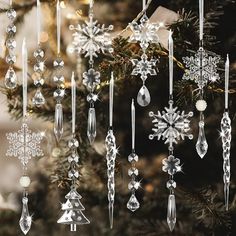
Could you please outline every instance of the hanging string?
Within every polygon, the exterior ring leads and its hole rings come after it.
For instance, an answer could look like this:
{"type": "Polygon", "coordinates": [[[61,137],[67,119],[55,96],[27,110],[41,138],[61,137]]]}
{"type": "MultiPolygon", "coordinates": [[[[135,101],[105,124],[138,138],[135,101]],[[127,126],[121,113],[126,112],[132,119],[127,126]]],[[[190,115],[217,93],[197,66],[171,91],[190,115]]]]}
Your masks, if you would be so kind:
{"type": "Polygon", "coordinates": [[[40,44],[40,40],[41,28],[41,5],[40,0],[37,0],[37,41],[38,45],[40,44]]]}
{"type": "Polygon", "coordinates": [[[111,77],[109,89],[109,120],[110,128],[112,128],[113,124],[113,105],[114,89],[114,76],[112,71],[111,76],[111,77]]]}
{"type": "Polygon", "coordinates": [[[28,66],[28,55],[26,45],[26,40],[24,37],[22,45],[22,68],[23,80],[22,84],[23,88],[23,118],[26,118],[27,112],[27,82],[28,66]]]}
{"type": "Polygon", "coordinates": [[[75,75],[73,71],[72,73],[71,82],[71,86],[72,102],[72,132],[73,136],[75,134],[75,130],[76,116],[76,90],[75,75]]]}
{"type": "Polygon", "coordinates": [[[57,54],[60,55],[61,47],[60,36],[61,38],[61,14],[60,1],[58,0],[57,3],[57,15],[56,13],[57,17],[57,54]]]}
{"type": "Polygon", "coordinates": [[[204,19],[204,0],[199,0],[199,16],[200,20],[199,18],[200,28],[200,41],[204,40],[203,39],[203,35],[204,19]]]}
{"type": "Polygon", "coordinates": [[[142,0],[143,4],[143,11],[147,10],[146,9],[146,0],[142,0]]]}
{"type": "Polygon", "coordinates": [[[172,32],[170,29],[169,36],[169,95],[172,96],[173,94],[173,43],[172,32]]]}
{"type": "Polygon", "coordinates": [[[132,151],[135,151],[135,110],[134,99],[132,99],[131,108],[131,114],[132,130],[132,151]]]}
{"type": "Polygon", "coordinates": [[[230,64],[229,60],[229,56],[227,53],[227,59],[225,65],[225,109],[228,109],[228,102],[229,86],[229,64],[230,64]]]}
{"type": "Polygon", "coordinates": [[[13,1],[11,0],[9,0],[9,5],[12,6],[13,1]]]}
{"type": "Polygon", "coordinates": [[[93,8],[94,2],[94,0],[90,0],[89,3],[90,8],[93,8]]]}

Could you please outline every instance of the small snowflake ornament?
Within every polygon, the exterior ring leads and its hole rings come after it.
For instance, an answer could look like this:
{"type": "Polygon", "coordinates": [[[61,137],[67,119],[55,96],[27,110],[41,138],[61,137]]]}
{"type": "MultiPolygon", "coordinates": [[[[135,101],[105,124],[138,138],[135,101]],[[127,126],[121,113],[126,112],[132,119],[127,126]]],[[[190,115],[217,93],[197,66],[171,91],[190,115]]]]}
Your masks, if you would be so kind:
{"type": "Polygon", "coordinates": [[[153,76],[157,74],[156,65],[156,64],[158,60],[156,59],[154,59],[148,60],[148,56],[144,53],[141,57],[141,60],[135,59],[131,59],[132,63],[135,67],[132,72],[132,75],[138,75],[140,74],[142,80],[144,81],[148,78],[148,74],[153,76]]]}
{"type": "Polygon", "coordinates": [[[43,152],[40,147],[41,140],[43,139],[42,135],[39,133],[35,133],[31,131],[26,123],[23,123],[20,130],[18,132],[12,133],[7,133],[6,135],[7,139],[9,142],[9,149],[8,149],[6,154],[7,156],[11,156],[18,157],[18,158],[21,162],[23,166],[26,166],[31,158],[32,157],[38,157],[43,156],[43,152]]]}
{"type": "Polygon", "coordinates": [[[155,136],[159,141],[162,137],[162,140],[165,140],[165,144],[169,144],[169,148],[171,149],[173,148],[173,144],[177,144],[177,143],[180,139],[184,140],[186,136],[187,137],[192,140],[193,136],[194,135],[189,134],[190,128],[190,122],[189,118],[193,116],[193,112],[189,112],[187,115],[183,110],[183,112],[177,111],[177,107],[173,108],[173,101],[169,101],[169,108],[165,108],[165,111],[160,112],[159,110],[157,114],[152,113],[151,111],[148,116],[153,117],[153,121],[154,126],[153,130],[154,134],[149,135],[149,139],[153,140],[155,136]]]}
{"type": "Polygon", "coordinates": [[[167,159],[166,157],[162,162],[163,166],[162,169],[164,172],[168,172],[169,175],[174,175],[176,173],[181,171],[180,161],[179,159],[174,157],[173,155],[169,155],[167,159]]]}
{"type": "Polygon", "coordinates": [[[199,89],[203,89],[209,81],[210,82],[214,82],[220,79],[220,77],[218,73],[217,72],[217,65],[220,61],[220,57],[218,56],[213,57],[208,55],[206,51],[201,47],[200,47],[196,54],[194,56],[188,57],[184,57],[183,60],[187,68],[183,77],[183,79],[188,80],[193,80],[198,85],[199,89]]]}

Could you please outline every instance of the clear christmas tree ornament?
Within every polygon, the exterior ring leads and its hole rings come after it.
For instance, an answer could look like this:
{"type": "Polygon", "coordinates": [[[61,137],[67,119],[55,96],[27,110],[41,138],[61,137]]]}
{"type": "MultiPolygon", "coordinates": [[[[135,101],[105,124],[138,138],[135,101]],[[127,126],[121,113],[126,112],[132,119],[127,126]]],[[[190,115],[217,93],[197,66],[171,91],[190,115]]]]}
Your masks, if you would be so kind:
{"type": "Polygon", "coordinates": [[[76,116],[76,83],[74,77],[74,73],[73,71],[71,81],[71,91],[72,97],[71,95],[72,105],[72,138],[68,141],[68,146],[70,150],[70,153],[67,159],[70,167],[68,173],[68,177],[71,181],[71,189],[69,193],[64,197],[68,200],[62,204],[61,209],[63,212],[62,216],[58,219],[57,223],[62,224],[70,225],[70,231],[75,232],[77,229],[77,225],[89,224],[90,222],[83,213],[85,209],[81,202],[82,196],[77,192],[76,187],[76,181],[80,176],[79,172],[76,168],[79,160],[79,155],[78,157],[77,149],[79,146],[79,141],[75,138],[76,134],[75,132],[76,116]]]}
{"type": "Polygon", "coordinates": [[[29,161],[32,157],[39,157],[43,156],[43,152],[40,147],[41,142],[44,137],[39,133],[35,133],[30,130],[27,123],[26,124],[27,118],[27,88],[28,66],[28,56],[25,39],[24,38],[22,46],[22,62],[23,84],[22,82],[23,90],[23,121],[20,130],[14,133],[7,133],[6,136],[9,143],[9,147],[7,151],[6,156],[17,157],[20,161],[22,165],[23,169],[23,175],[20,179],[19,183],[23,189],[22,206],[22,212],[19,224],[22,231],[25,235],[29,232],[32,222],[32,218],[29,213],[28,207],[28,203],[27,190],[29,187],[31,182],[30,178],[26,174],[29,161]]]}
{"type": "Polygon", "coordinates": [[[220,61],[220,57],[216,55],[209,55],[203,47],[204,43],[203,39],[204,33],[204,0],[199,0],[199,25],[200,31],[199,29],[200,35],[199,33],[200,46],[197,52],[194,56],[186,57],[183,58],[183,61],[186,67],[185,73],[183,77],[184,80],[190,80],[194,81],[197,85],[199,90],[199,95],[200,99],[197,101],[196,106],[197,109],[200,113],[199,130],[199,134],[196,146],[197,153],[202,159],[206,155],[208,147],[207,141],[206,141],[204,128],[205,124],[204,116],[203,112],[205,111],[207,104],[203,99],[204,97],[204,89],[208,83],[213,83],[219,80],[220,77],[217,71],[217,65],[220,61]]]}
{"type": "Polygon", "coordinates": [[[73,31],[73,50],[80,58],[80,55],[84,54],[84,56],[89,58],[89,69],[83,73],[83,84],[87,89],[89,93],[87,97],[87,100],[89,104],[88,118],[87,133],[88,139],[91,145],[94,143],[96,136],[96,117],[95,102],[97,101],[98,97],[95,91],[98,85],[100,85],[100,72],[94,69],[94,59],[98,57],[100,53],[101,54],[113,53],[112,42],[112,38],[110,33],[113,29],[112,24],[105,28],[105,24],[101,25],[94,19],[94,14],[93,10],[94,0],[89,0],[89,19],[82,24],[78,24],[77,26],[72,25],[68,28],[73,31]]]}
{"type": "Polygon", "coordinates": [[[184,111],[180,112],[177,107],[174,107],[173,94],[173,44],[172,33],[170,30],[169,39],[169,107],[162,112],[158,111],[157,114],[150,112],[149,114],[153,119],[152,123],[154,127],[152,129],[154,134],[150,134],[149,137],[152,141],[155,137],[159,140],[163,140],[168,146],[169,154],[167,158],[163,159],[162,163],[163,165],[162,170],[168,173],[169,177],[166,186],[170,192],[168,200],[167,211],[167,223],[169,227],[170,231],[173,231],[176,223],[176,205],[174,191],[176,187],[176,183],[174,180],[174,175],[182,170],[180,163],[180,159],[174,157],[174,145],[180,141],[185,139],[186,137],[192,140],[193,136],[190,132],[190,119],[193,115],[193,112],[186,113],[184,111]]]}
{"type": "Polygon", "coordinates": [[[12,8],[12,1],[10,1],[10,8],[6,11],[6,15],[8,18],[10,22],[6,29],[7,37],[6,43],[5,43],[9,53],[6,57],[6,61],[8,65],[9,63],[9,68],[6,73],[4,83],[6,88],[12,90],[10,89],[15,89],[17,85],[17,77],[13,66],[16,62],[15,50],[16,48],[16,41],[14,37],[16,33],[16,27],[14,24],[14,20],[16,19],[17,15],[16,11],[12,8]]]}

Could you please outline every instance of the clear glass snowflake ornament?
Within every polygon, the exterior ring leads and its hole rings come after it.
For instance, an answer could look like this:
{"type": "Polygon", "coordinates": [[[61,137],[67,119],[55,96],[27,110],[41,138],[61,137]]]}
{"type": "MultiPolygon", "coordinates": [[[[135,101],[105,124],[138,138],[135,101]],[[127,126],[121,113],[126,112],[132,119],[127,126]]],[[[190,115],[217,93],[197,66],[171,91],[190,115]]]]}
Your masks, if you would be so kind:
{"type": "Polygon", "coordinates": [[[100,84],[100,72],[96,71],[92,68],[88,70],[89,71],[83,73],[83,83],[87,88],[88,90],[93,91],[96,87],[96,86],[100,84]]]}
{"type": "Polygon", "coordinates": [[[152,112],[148,113],[150,117],[154,117],[152,122],[154,126],[153,130],[153,134],[149,135],[149,139],[153,140],[155,136],[159,141],[162,137],[162,140],[165,140],[165,144],[169,144],[169,148],[171,149],[173,148],[173,144],[177,144],[178,140],[182,139],[183,140],[187,137],[190,139],[194,138],[192,134],[189,134],[190,128],[190,120],[189,118],[193,116],[193,112],[189,112],[187,115],[183,110],[182,112],[178,111],[177,112],[177,107],[173,108],[173,101],[169,101],[169,108],[165,108],[165,111],[162,111],[162,114],[159,110],[156,115],[152,112]]]}
{"type": "Polygon", "coordinates": [[[162,169],[164,172],[168,172],[169,175],[174,175],[176,173],[181,171],[180,160],[181,159],[176,158],[172,155],[169,155],[168,158],[166,158],[162,161],[163,165],[162,169]]]}
{"type": "Polygon", "coordinates": [[[198,85],[199,89],[203,89],[205,87],[208,82],[214,82],[220,79],[220,77],[218,73],[217,72],[217,65],[220,61],[220,57],[218,56],[209,56],[207,52],[201,47],[200,47],[196,54],[194,56],[188,57],[184,57],[183,60],[187,69],[186,70],[183,79],[187,80],[191,80],[195,82],[198,85]]]}
{"type": "Polygon", "coordinates": [[[31,131],[26,123],[23,123],[20,130],[18,132],[12,133],[7,133],[6,135],[7,139],[9,142],[9,149],[8,149],[6,154],[7,156],[11,156],[18,157],[18,158],[21,162],[23,166],[26,166],[31,158],[32,157],[38,157],[43,156],[43,152],[40,147],[40,144],[43,138],[41,134],[42,133],[35,133],[31,131]]]}

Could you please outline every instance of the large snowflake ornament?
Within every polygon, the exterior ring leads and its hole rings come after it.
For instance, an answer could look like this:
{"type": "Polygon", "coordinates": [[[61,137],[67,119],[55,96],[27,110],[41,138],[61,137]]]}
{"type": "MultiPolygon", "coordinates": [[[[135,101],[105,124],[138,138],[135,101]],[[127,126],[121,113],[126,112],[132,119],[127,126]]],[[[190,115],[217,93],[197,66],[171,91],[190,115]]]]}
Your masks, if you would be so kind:
{"type": "Polygon", "coordinates": [[[43,156],[43,152],[40,147],[41,140],[43,139],[41,133],[35,133],[31,131],[26,123],[23,123],[20,130],[18,132],[12,133],[7,133],[6,135],[9,142],[9,149],[8,149],[6,154],[7,156],[11,156],[18,157],[18,158],[24,166],[27,165],[28,161],[33,157],[38,157],[43,156]]]}
{"type": "Polygon", "coordinates": [[[149,18],[148,18],[145,13],[144,15],[141,19],[139,24],[135,21],[134,20],[131,24],[130,22],[130,27],[132,31],[132,35],[130,37],[129,41],[132,42],[139,42],[143,50],[147,49],[150,43],[159,43],[159,38],[157,34],[158,29],[159,31],[160,26],[159,24],[151,23],[149,22],[149,18]]]}
{"type": "Polygon", "coordinates": [[[85,54],[85,57],[89,57],[91,61],[95,57],[97,57],[99,53],[107,53],[105,52],[112,53],[113,51],[112,44],[112,40],[109,32],[114,29],[112,25],[105,27],[104,23],[103,25],[97,24],[97,21],[94,21],[92,16],[89,21],[85,21],[85,24],[80,25],[79,23],[76,27],[72,25],[70,26],[70,30],[76,31],[73,34],[73,41],[74,51],[78,53],[79,54],[85,54]]]}
{"type": "Polygon", "coordinates": [[[218,56],[212,57],[214,56],[209,56],[205,50],[201,47],[200,47],[196,54],[194,56],[188,57],[184,57],[183,60],[187,68],[183,77],[183,79],[188,80],[193,80],[198,85],[199,89],[203,89],[209,81],[210,82],[214,82],[220,79],[220,77],[218,73],[217,72],[217,65],[220,61],[220,57],[218,56]]]}
{"type": "Polygon", "coordinates": [[[157,73],[156,64],[158,60],[157,59],[153,59],[149,60],[148,59],[147,55],[145,53],[141,56],[141,60],[135,59],[131,59],[132,63],[135,67],[132,72],[132,75],[136,75],[140,74],[141,76],[141,78],[144,82],[147,78],[149,73],[151,75],[156,75],[157,73]]]}
{"type": "Polygon", "coordinates": [[[154,126],[153,130],[154,134],[149,135],[149,139],[153,140],[155,136],[159,141],[162,137],[162,140],[165,140],[165,144],[169,144],[169,148],[171,149],[173,148],[173,144],[177,144],[178,140],[182,139],[183,140],[187,137],[192,140],[193,136],[194,135],[189,134],[190,128],[190,122],[189,118],[193,116],[193,112],[189,112],[187,115],[183,110],[183,112],[177,111],[177,107],[173,108],[173,101],[169,101],[169,108],[165,108],[165,111],[160,112],[159,110],[157,114],[155,114],[152,112],[148,113],[150,117],[154,117],[152,122],[154,126]]]}

